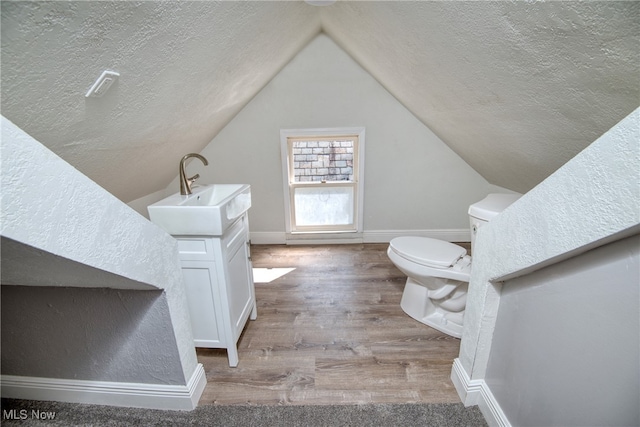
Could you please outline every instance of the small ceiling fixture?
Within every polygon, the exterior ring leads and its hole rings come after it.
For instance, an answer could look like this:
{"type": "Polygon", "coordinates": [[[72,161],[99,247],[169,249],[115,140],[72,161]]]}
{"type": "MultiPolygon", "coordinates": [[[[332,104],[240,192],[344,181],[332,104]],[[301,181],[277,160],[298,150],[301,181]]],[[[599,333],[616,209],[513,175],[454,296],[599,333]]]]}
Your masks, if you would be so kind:
{"type": "Polygon", "coordinates": [[[327,6],[332,4],[336,2],[336,0],[304,0],[307,4],[315,6],[327,6]]]}
{"type": "Polygon", "coordinates": [[[105,70],[95,82],[85,95],[85,97],[100,97],[104,95],[111,86],[118,78],[121,75],[115,71],[105,70]]]}

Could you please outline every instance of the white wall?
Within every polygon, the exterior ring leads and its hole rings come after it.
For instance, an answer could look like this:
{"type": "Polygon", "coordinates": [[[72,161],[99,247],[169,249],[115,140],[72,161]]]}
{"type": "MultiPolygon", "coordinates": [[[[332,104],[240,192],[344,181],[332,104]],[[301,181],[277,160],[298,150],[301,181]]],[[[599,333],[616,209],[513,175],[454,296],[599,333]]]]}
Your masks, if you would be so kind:
{"type": "Polygon", "coordinates": [[[8,286],[3,284],[0,288],[2,309],[2,374],[15,376],[134,383],[177,385],[186,383],[178,351],[176,338],[173,333],[166,294],[161,291],[148,291],[96,288],[21,286],[8,286]]]}
{"type": "Polygon", "coordinates": [[[485,382],[500,302],[501,282],[525,275],[623,237],[638,233],[640,220],[640,110],[637,109],[535,188],[522,197],[478,232],[466,311],[465,322],[459,358],[455,361],[452,376],[463,401],[467,404],[475,404],[478,398],[477,392],[469,393],[476,385],[481,388],[485,382]]]}
{"type": "MultiPolygon", "coordinates": [[[[187,169],[189,174],[200,173],[202,183],[249,183],[252,187],[253,206],[250,211],[252,237],[257,233],[285,234],[284,203],[280,149],[280,129],[351,127],[364,126],[366,130],[364,224],[365,234],[389,230],[453,230],[468,234],[467,210],[469,205],[481,199],[496,189],[472,169],[394,98],[370,75],[359,66],[326,35],[321,34],[296,56],[211,142],[201,153],[209,160],[208,168],[197,162],[187,169]]],[[[179,190],[175,180],[169,187],[172,193],[179,190]]]]}
{"type": "MultiPolygon", "coordinates": [[[[143,289],[163,289],[181,280],[178,260],[166,261],[176,245],[174,240],[155,225],[150,224],[121,202],[12,123],[3,116],[2,120],[1,229],[2,237],[11,239],[79,264],[126,278],[130,283],[127,288],[134,288],[137,282],[144,284],[143,289]]],[[[3,272],[3,278],[8,274],[20,274],[20,272],[3,272]]],[[[85,279],[89,281],[94,278],[89,275],[85,279]]],[[[23,283],[37,279],[30,278],[23,283]]]]}
{"type": "Polygon", "coordinates": [[[507,281],[503,284],[491,355],[485,380],[512,425],[521,426],[640,426],[640,261],[640,236],[634,236],[612,243],[525,276],[507,281]]]}
{"type": "Polygon", "coordinates": [[[2,252],[2,374],[119,382],[148,382],[160,384],[186,384],[196,371],[197,365],[175,240],[158,227],[150,223],[3,117],[2,121],[1,220],[2,252]],[[109,355],[109,363],[99,363],[109,355]],[[116,290],[88,289],[97,288],[116,288],[116,290]]]}

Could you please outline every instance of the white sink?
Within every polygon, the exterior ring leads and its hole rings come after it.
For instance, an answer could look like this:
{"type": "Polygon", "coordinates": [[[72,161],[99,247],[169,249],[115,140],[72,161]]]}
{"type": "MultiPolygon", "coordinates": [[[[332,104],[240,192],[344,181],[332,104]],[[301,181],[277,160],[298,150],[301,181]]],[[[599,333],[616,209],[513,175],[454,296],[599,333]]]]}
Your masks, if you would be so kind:
{"type": "Polygon", "coordinates": [[[151,221],[159,226],[172,235],[190,235],[221,236],[233,222],[251,207],[251,197],[250,184],[211,184],[192,188],[192,194],[187,196],[177,193],[153,204],[148,206],[148,210],[151,221]]]}

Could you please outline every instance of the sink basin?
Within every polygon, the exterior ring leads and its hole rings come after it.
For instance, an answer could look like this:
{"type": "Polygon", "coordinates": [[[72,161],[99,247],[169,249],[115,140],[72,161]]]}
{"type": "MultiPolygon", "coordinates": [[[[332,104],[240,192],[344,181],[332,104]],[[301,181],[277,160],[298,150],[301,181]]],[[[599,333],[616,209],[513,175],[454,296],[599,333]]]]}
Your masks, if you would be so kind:
{"type": "Polygon", "coordinates": [[[251,207],[251,199],[250,184],[213,184],[194,187],[191,195],[186,196],[177,193],[147,207],[151,221],[159,226],[172,235],[190,235],[221,236],[231,224],[251,207]]]}

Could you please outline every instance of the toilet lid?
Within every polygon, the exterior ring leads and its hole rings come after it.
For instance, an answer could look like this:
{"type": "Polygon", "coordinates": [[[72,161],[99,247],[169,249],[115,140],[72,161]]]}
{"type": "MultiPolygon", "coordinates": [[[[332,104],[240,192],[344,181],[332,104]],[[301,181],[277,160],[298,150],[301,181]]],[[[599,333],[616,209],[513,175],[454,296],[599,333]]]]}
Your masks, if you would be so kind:
{"type": "Polygon", "coordinates": [[[391,248],[399,255],[411,261],[427,266],[437,268],[447,268],[452,266],[459,259],[467,253],[466,249],[462,247],[446,241],[423,237],[406,236],[392,239],[390,243],[391,248]]]}

